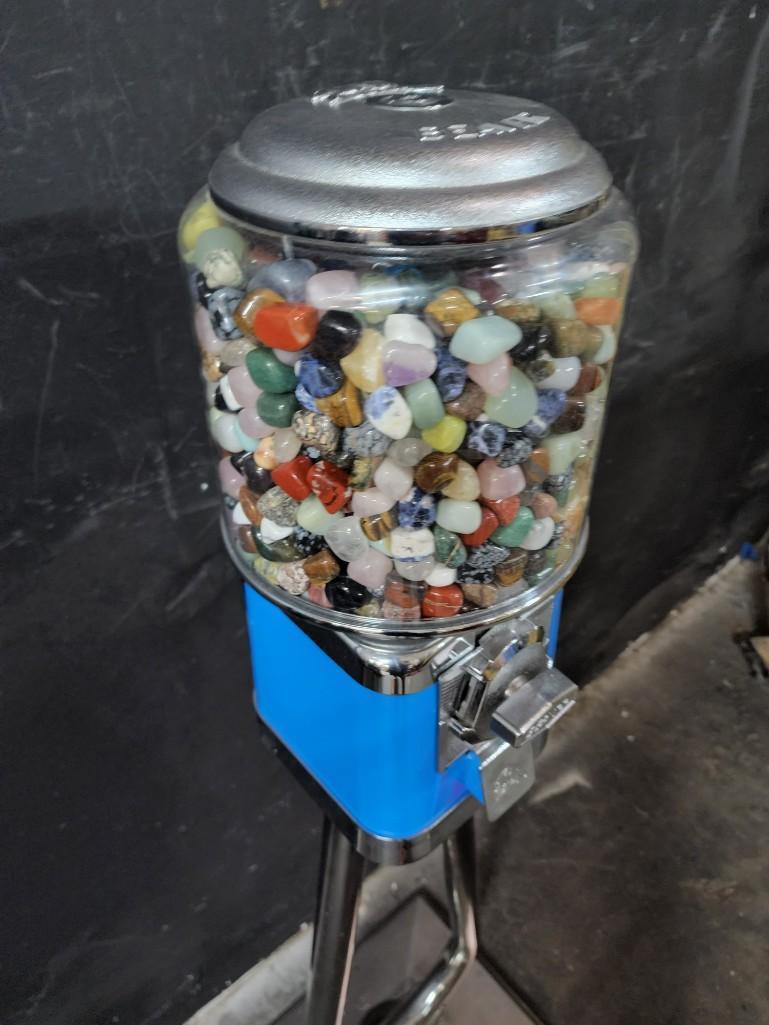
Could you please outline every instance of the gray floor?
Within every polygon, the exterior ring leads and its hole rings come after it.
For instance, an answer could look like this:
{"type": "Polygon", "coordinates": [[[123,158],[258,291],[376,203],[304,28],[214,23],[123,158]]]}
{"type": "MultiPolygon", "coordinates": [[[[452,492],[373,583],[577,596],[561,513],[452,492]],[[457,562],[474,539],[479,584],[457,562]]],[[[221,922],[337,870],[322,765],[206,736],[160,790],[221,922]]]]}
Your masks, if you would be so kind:
{"type": "MultiPolygon", "coordinates": [[[[558,727],[538,768],[539,783],[529,798],[493,827],[482,827],[480,914],[482,947],[491,964],[523,993],[547,1025],[768,1025],[769,1011],[769,684],[751,673],[732,635],[755,623],[755,564],[733,562],[650,635],[638,641],[582,695],[578,709],[558,727]]],[[[194,1018],[195,1025],[221,1025],[260,1020],[265,972],[278,970],[280,959],[264,963],[238,990],[242,1019],[227,992],[194,1018]]],[[[393,904],[369,902],[368,929],[393,904]]],[[[436,865],[426,862],[421,883],[431,889],[437,885],[436,865]]],[[[389,875],[379,887],[386,894],[393,881],[389,875]]],[[[413,880],[394,901],[421,881],[413,880]]],[[[294,941],[307,947],[306,933],[294,941]]]]}

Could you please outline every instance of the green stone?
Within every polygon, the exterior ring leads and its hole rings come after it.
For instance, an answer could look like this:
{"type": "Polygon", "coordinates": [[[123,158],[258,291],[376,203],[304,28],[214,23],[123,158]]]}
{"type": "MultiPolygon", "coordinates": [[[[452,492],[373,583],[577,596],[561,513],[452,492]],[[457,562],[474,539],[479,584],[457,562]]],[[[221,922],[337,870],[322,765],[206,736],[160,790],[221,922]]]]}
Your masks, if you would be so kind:
{"type": "Polygon", "coordinates": [[[467,557],[467,550],[457,534],[436,525],[433,530],[435,545],[435,560],[451,568],[456,568],[464,563],[467,557]]]}
{"type": "Polygon", "coordinates": [[[442,400],[437,387],[432,380],[427,379],[406,386],[403,390],[403,394],[412,413],[414,423],[419,430],[427,429],[436,425],[443,419],[445,412],[442,400]]]}
{"type": "Polygon", "coordinates": [[[484,409],[489,418],[510,428],[520,428],[535,416],[538,400],[536,388],[529,378],[515,367],[511,370],[509,385],[500,396],[489,396],[486,401],[484,409]]]}
{"type": "Polygon", "coordinates": [[[522,507],[516,516],[509,524],[503,525],[496,529],[491,536],[491,541],[509,548],[517,548],[528,534],[534,522],[534,514],[530,508],[522,507]]]}
{"type": "Polygon", "coordinates": [[[299,404],[293,392],[289,392],[277,394],[266,391],[257,398],[256,408],[258,414],[265,423],[276,428],[286,428],[291,426],[293,415],[299,408],[299,404]]]}
{"type": "Polygon", "coordinates": [[[617,298],[621,296],[621,283],[618,275],[606,273],[602,273],[596,275],[587,281],[582,290],[581,296],[584,298],[617,298]]]}
{"type": "Polygon", "coordinates": [[[578,431],[566,434],[552,435],[544,440],[542,444],[548,454],[548,471],[550,475],[555,476],[565,473],[582,450],[583,438],[582,433],[578,431]]]}
{"type": "Polygon", "coordinates": [[[245,364],[254,383],[264,391],[272,393],[284,393],[292,390],[296,385],[296,378],[293,368],[279,361],[271,350],[265,347],[260,347],[251,351],[246,355],[245,364]]]}
{"type": "Polygon", "coordinates": [[[491,315],[465,321],[456,330],[449,345],[450,354],[471,364],[485,364],[498,357],[518,344],[522,337],[521,329],[517,324],[502,317],[491,315]]]}
{"type": "Polygon", "coordinates": [[[255,544],[260,555],[265,559],[271,562],[292,562],[302,557],[296,545],[292,535],[268,544],[262,538],[257,527],[252,532],[255,544]]]}

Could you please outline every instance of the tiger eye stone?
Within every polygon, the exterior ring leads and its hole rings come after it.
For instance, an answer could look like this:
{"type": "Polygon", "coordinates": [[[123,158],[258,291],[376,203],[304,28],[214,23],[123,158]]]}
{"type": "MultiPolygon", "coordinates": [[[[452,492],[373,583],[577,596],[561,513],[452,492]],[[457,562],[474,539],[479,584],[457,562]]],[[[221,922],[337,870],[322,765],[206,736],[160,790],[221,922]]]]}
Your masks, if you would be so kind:
{"type": "Polygon", "coordinates": [[[325,584],[339,575],[341,568],[339,563],[328,549],[324,549],[306,558],[302,564],[305,573],[311,582],[325,584]]]}
{"type": "Polygon", "coordinates": [[[360,525],[363,532],[370,541],[381,541],[388,537],[392,531],[397,525],[397,519],[393,510],[388,510],[381,513],[374,514],[360,518],[360,525]]]}
{"type": "Polygon", "coordinates": [[[253,322],[257,312],[263,307],[271,304],[284,302],[284,298],[271,289],[263,288],[257,288],[247,293],[237,306],[234,312],[234,319],[240,329],[247,335],[253,335],[253,322]]]}
{"type": "Polygon", "coordinates": [[[439,491],[456,478],[460,461],[458,456],[452,453],[433,452],[422,459],[415,468],[414,477],[415,482],[419,488],[426,492],[433,494],[439,491]]]}
{"type": "Polygon", "coordinates": [[[445,336],[452,336],[460,325],[470,320],[480,316],[480,311],[475,307],[462,290],[455,288],[451,288],[443,291],[426,306],[424,312],[439,324],[445,336]]]}
{"type": "Polygon", "coordinates": [[[327,416],[339,427],[356,427],[362,424],[364,417],[359,391],[352,381],[346,378],[341,388],[329,396],[316,398],[316,404],[319,411],[327,416]]]}
{"type": "Polygon", "coordinates": [[[262,512],[258,507],[259,496],[250,491],[248,487],[244,485],[239,490],[238,498],[244,513],[251,523],[257,526],[261,523],[263,516],[262,512]]]}
{"type": "Polygon", "coordinates": [[[498,583],[504,586],[508,586],[520,580],[523,576],[529,557],[529,553],[519,548],[515,548],[510,550],[506,558],[495,566],[495,577],[498,583]]]}

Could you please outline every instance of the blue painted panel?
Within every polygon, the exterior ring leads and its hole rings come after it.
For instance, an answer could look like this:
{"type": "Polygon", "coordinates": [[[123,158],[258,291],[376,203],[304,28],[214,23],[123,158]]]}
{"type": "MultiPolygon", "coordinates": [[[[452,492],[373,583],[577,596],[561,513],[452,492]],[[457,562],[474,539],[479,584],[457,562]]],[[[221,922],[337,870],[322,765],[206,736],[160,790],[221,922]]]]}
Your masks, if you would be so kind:
{"type": "Polygon", "coordinates": [[[469,791],[455,773],[437,772],[437,684],[411,696],[382,696],[356,683],[280,610],[246,585],[246,602],[255,684],[255,702],[260,715],[306,769],[366,832],[402,840],[422,831],[463,800],[469,791]]]}

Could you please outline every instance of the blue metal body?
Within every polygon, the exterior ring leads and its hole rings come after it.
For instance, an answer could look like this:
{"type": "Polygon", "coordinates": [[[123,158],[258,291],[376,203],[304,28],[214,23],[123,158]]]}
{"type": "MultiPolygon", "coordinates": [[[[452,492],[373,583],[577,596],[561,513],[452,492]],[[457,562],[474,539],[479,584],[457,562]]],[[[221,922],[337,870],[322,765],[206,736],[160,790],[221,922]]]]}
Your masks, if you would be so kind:
{"type": "MultiPolygon", "coordinates": [[[[310,774],[364,831],[381,837],[402,840],[423,832],[470,795],[482,800],[477,756],[472,752],[462,755],[443,772],[438,772],[438,684],[413,694],[392,696],[372,692],[351,678],[276,606],[246,584],[245,597],[255,685],[255,704],[259,715],[310,774]]],[[[554,648],[557,614],[554,606],[550,632],[550,649],[554,648]]]]}

